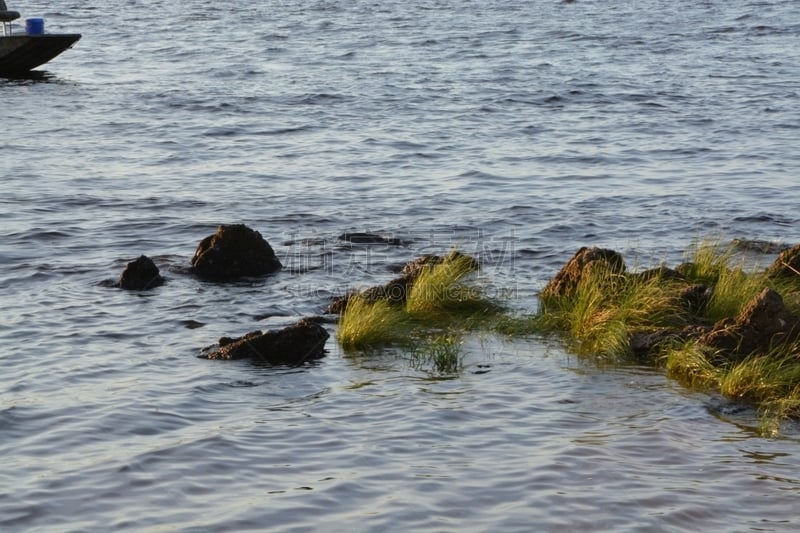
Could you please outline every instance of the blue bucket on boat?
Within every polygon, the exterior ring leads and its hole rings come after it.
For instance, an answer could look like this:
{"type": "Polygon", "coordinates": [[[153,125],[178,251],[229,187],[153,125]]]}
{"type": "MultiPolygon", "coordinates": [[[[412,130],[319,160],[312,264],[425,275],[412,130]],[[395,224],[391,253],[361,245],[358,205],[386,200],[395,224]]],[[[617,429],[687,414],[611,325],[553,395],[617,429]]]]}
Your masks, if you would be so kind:
{"type": "Polygon", "coordinates": [[[26,18],[26,35],[44,35],[44,18],[35,17],[37,18],[26,18]]]}

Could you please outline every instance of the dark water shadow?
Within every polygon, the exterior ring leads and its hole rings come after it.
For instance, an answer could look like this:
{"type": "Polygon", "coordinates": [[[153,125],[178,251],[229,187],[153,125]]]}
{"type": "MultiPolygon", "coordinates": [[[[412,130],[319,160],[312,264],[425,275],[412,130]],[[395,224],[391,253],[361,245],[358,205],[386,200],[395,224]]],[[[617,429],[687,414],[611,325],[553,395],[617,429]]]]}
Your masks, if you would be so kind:
{"type": "Polygon", "coordinates": [[[67,84],[67,81],[48,71],[42,71],[32,70],[32,71],[12,73],[0,73],[0,86],[4,85],[15,86],[25,86],[39,83],[62,84],[67,84]]]}

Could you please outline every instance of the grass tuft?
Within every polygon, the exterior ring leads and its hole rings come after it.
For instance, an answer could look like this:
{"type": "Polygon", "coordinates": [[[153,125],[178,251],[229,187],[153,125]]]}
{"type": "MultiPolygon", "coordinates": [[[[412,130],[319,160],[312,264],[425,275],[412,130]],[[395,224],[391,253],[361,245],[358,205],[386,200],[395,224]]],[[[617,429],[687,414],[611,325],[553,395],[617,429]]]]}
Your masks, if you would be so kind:
{"type": "Polygon", "coordinates": [[[442,263],[426,265],[415,281],[408,295],[406,303],[406,312],[413,317],[443,323],[459,318],[463,319],[498,312],[502,307],[486,297],[482,288],[474,283],[468,283],[467,278],[476,271],[477,265],[471,257],[452,251],[442,263]]]}
{"type": "MultiPolygon", "coordinates": [[[[340,318],[337,336],[342,347],[346,350],[371,348],[392,344],[413,344],[431,335],[430,330],[454,329],[472,330],[484,327],[503,310],[502,306],[486,296],[482,288],[468,277],[478,269],[476,261],[471,257],[452,251],[442,262],[424,265],[407,295],[405,306],[392,305],[386,298],[371,302],[359,296],[351,298],[340,318]]],[[[433,337],[434,353],[446,352],[441,346],[452,348],[439,337],[433,337]]],[[[445,359],[437,355],[436,359],[445,359]]]]}
{"type": "Polygon", "coordinates": [[[435,336],[429,339],[425,346],[415,351],[414,355],[418,366],[421,364],[431,364],[435,372],[441,374],[454,374],[459,372],[463,367],[462,339],[457,333],[448,333],[435,336]]]}
{"type": "Polygon", "coordinates": [[[630,342],[631,334],[636,331],[663,327],[682,323],[685,312],[675,296],[674,283],[655,277],[645,278],[616,273],[607,269],[591,269],[584,274],[574,293],[570,296],[552,300],[548,308],[539,314],[537,324],[568,332],[572,338],[579,353],[585,355],[594,354],[607,358],[622,358],[631,354],[630,342]]]}
{"type": "Polygon", "coordinates": [[[668,375],[691,388],[714,389],[718,388],[721,375],[721,370],[713,364],[712,354],[707,350],[693,342],[688,342],[667,352],[665,359],[665,365],[668,375]]]}
{"type": "Polygon", "coordinates": [[[412,325],[403,310],[385,300],[370,302],[358,296],[350,298],[344,311],[339,319],[337,337],[343,349],[348,350],[366,349],[388,344],[409,342],[412,325]]]}

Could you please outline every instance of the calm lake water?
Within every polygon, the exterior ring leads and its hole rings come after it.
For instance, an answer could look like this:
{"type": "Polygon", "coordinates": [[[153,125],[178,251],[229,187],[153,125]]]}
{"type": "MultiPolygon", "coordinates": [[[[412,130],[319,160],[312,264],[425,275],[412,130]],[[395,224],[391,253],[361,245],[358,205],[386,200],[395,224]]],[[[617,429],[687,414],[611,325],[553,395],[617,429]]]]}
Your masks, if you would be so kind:
{"type": "Polygon", "coordinates": [[[557,339],[506,339],[483,335],[465,339],[463,372],[442,376],[399,350],[347,355],[337,347],[332,323],[327,358],[303,368],[274,368],[195,357],[221,336],[284,326],[302,316],[319,314],[333,294],[390,280],[395,267],[423,253],[441,253],[455,247],[482,258],[484,284],[521,313],[536,311],[536,292],[583,244],[615,248],[631,266],[679,262],[697,238],[765,240],[782,246],[800,243],[800,1],[641,1],[447,0],[202,2],[198,0],[11,1],[26,16],[44,16],[48,32],[81,32],[84,38],[31,79],[0,79],[3,103],[0,199],[0,530],[4,531],[796,531],[800,526],[800,429],[790,423],[774,438],[758,436],[756,412],[685,388],[655,369],[633,367],[607,368],[569,354],[557,339]],[[268,278],[223,285],[203,283],[185,274],[195,248],[220,223],[246,223],[270,241],[287,268],[268,278]],[[169,282],[150,293],[130,293],[107,287],[141,253],[153,258],[169,282]],[[337,235],[361,230],[403,240],[400,246],[348,246],[337,235]]]}

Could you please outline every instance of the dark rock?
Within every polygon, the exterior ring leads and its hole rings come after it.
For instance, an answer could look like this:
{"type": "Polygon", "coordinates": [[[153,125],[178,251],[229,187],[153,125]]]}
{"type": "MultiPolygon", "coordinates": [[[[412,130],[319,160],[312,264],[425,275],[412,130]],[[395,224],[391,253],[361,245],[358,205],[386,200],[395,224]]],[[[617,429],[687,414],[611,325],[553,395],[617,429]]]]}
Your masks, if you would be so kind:
{"type": "Polygon", "coordinates": [[[257,232],[241,224],[219,226],[216,233],[202,240],[199,244],[191,263],[195,273],[201,278],[212,281],[234,281],[243,277],[265,275],[279,270],[282,266],[268,242],[257,232]]]}
{"type": "Polygon", "coordinates": [[[631,275],[631,277],[642,281],[648,281],[654,279],[681,281],[686,281],[687,278],[681,273],[677,271],[664,266],[653,268],[631,275]]]}
{"type": "Polygon", "coordinates": [[[780,253],[775,262],[767,269],[767,273],[772,276],[792,277],[796,277],[800,276],[800,244],[780,253]]]}
{"type": "Polygon", "coordinates": [[[338,237],[339,240],[355,244],[375,244],[398,245],[405,244],[400,238],[387,238],[377,234],[357,232],[346,232],[338,237]]]}
{"type": "Polygon", "coordinates": [[[750,301],[735,318],[728,318],[718,321],[711,330],[698,339],[699,344],[710,347],[717,351],[718,362],[731,361],[738,361],[755,352],[766,353],[779,344],[796,340],[800,331],[800,319],[787,310],[780,295],[772,289],[766,288],[750,301]]]}
{"type": "Polygon", "coordinates": [[[219,341],[219,349],[204,356],[209,359],[219,359],[230,360],[247,358],[270,364],[300,365],[308,361],[318,359],[325,356],[324,346],[330,334],[315,319],[305,318],[281,330],[264,332],[258,331],[251,332],[239,338],[222,337],[219,341]]]}
{"type": "Polygon", "coordinates": [[[691,284],[682,289],[678,294],[678,298],[688,312],[695,315],[701,314],[705,309],[712,296],[713,292],[710,288],[702,284],[691,284]]]}
{"type": "Polygon", "coordinates": [[[120,288],[128,290],[147,290],[161,285],[165,282],[158,269],[151,259],[144,255],[133,261],[128,263],[121,275],[118,284],[120,288]]]}
{"type": "Polygon", "coordinates": [[[593,268],[597,266],[608,269],[612,272],[621,274],[625,272],[625,265],[622,256],[615,251],[608,249],[582,247],[556,275],[548,283],[540,293],[540,297],[544,302],[555,298],[572,296],[580,282],[585,270],[589,267],[593,268]]]}
{"type": "Polygon", "coordinates": [[[751,239],[740,239],[736,238],[732,240],[732,246],[745,251],[765,253],[764,254],[780,252],[788,248],[783,244],[770,241],[751,239]]]}
{"type": "Polygon", "coordinates": [[[633,355],[639,359],[652,358],[657,355],[660,348],[671,343],[683,343],[691,339],[696,339],[709,331],[710,327],[699,325],[688,325],[680,329],[666,328],[657,330],[636,332],[631,335],[630,345],[633,355]]]}

